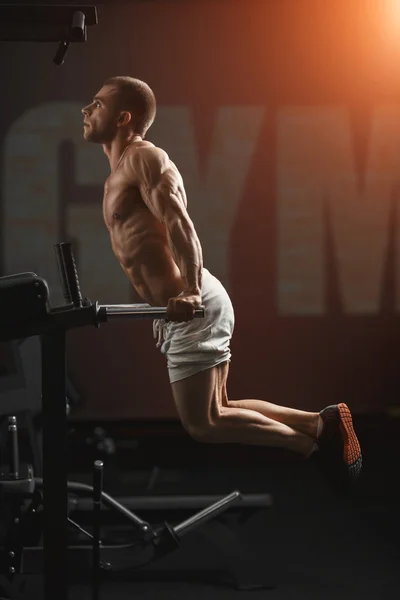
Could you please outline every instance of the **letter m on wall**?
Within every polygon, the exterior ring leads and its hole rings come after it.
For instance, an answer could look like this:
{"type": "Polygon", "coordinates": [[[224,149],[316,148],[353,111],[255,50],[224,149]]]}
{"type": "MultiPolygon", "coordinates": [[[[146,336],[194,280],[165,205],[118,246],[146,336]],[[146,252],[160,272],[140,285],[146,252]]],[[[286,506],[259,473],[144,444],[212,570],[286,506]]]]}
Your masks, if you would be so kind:
{"type": "MultiPolygon", "coordinates": [[[[396,247],[396,284],[399,278],[398,211],[393,210],[399,189],[400,177],[400,107],[386,106],[373,110],[366,138],[366,157],[361,175],[356,166],[355,146],[348,111],[338,108],[297,108],[281,110],[278,121],[277,176],[278,294],[278,306],[280,314],[323,314],[325,310],[326,221],[329,221],[333,242],[333,249],[343,309],[346,313],[373,314],[379,310],[385,265],[388,250],[390,219],[395,217],[396,247]]],[[[395,301],[400,305],[400,294],[395,301]]]]}

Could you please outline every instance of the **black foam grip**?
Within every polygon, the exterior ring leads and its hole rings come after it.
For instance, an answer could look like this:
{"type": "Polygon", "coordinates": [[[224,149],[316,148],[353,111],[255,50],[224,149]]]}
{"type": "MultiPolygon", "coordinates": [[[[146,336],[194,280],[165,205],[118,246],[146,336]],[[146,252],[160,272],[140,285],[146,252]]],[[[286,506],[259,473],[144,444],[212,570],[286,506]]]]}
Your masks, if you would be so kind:
{"type": "Polygon", "coordinates": [[[63,242],[54,246],[59,270],[61,284],[65,300],[70,304],[71,303],[78,307],[82,307],[82,297],[76,265],[71,243],[67,242],[63,242]]]}

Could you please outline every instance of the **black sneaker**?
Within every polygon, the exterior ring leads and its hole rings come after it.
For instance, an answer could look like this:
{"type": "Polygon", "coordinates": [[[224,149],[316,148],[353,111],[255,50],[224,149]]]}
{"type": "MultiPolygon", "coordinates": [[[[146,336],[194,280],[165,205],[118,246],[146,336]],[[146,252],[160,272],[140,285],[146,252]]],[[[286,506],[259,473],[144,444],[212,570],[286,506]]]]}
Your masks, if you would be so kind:
{"type": "Polygon", "coordinates": [[[347,405],[343,403],[329,406],[319,412],[324,424],[322,432],[319,438],[316,442],[319,448],[319,452],[314,453],[323,461],[324,465],[335,471],[331,473],[340,483],[354,483],[360,475],[362,467],[362,457],[360,445],[354,430],[351,413],[347,405]]]}

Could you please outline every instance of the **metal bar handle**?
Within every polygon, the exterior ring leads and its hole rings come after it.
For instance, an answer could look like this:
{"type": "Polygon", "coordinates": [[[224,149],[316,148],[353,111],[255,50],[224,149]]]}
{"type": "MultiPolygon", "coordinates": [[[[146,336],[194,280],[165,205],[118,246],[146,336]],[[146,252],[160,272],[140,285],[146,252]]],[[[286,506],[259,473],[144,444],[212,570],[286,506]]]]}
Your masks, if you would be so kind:
{"type": "MultiPolygon", "coordinates": [[[[135,319],[149,318],[154,319],[165,319],[166,315],[167,307],[154,307],[148,304],[122,304],[120,305],[102,305],[98,306],[98,314],[101,320],[110,321],[108,320],[124,319],[128,318],[135,319]]],[[[203,318],[205,313],[205,308],[202,306],[195,310],[195,318],[203,318]]]]}
{"type": "Polygon", "coordinates": [[[230,505],[242,500],[242,496],[239,491],[235,491],[226,496],[192,516],[185,521],[174,527],[174,531],[178,536],[182,536],[201,524],[208,521],[228,509],[230,505]]]}
{"type": "Polygon", "coordinates": [[[67,242],[62,242],[54,246],[60,277],[61,284],[65,300],[69,304],[73,303],[75,307],[82,307],[82,297],[76,265],[71,243],[67,242]]]}
{"type": "MultiPolygon", "coordinates": [[[[108,494],[103,491],[101,495],[102,504],[110,507],[117,511],[130,521],[142,531],[147,531],[151,533],[152,531],[151,525],[147,522],[138,517],[138,516],[108,494]]],[[[67,484],[69,493],[70,492],[78,494],[91,495],[93,498],[93,487],[79,482],[74,482],[68,481],[67,484]]],[[[43,489],[43,478],[35,478],[35,485],[39,489],[43,489]]]]}

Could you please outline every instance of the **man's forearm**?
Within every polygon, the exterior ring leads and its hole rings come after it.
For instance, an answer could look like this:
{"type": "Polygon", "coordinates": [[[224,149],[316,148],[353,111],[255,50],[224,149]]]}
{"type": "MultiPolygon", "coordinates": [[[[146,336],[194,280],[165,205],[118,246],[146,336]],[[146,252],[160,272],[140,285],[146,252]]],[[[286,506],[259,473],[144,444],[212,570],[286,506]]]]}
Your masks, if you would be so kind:
{"type": "Polygon", "coordinates": [[[170,239],[175,251],[175,256],[184,284],[184,293],[201,295],[203,261],[201,244],[191,221],[179,219],[169,229],[170,239]]]}

